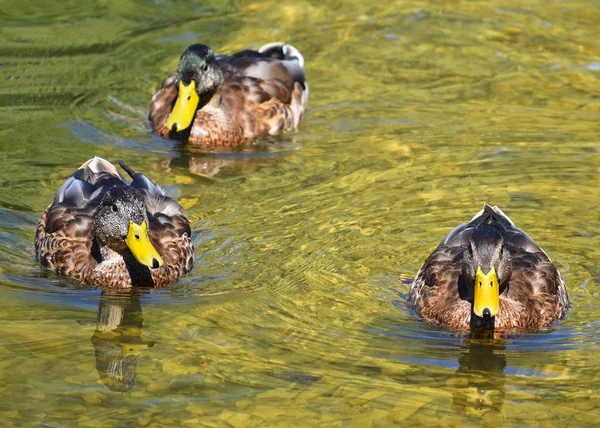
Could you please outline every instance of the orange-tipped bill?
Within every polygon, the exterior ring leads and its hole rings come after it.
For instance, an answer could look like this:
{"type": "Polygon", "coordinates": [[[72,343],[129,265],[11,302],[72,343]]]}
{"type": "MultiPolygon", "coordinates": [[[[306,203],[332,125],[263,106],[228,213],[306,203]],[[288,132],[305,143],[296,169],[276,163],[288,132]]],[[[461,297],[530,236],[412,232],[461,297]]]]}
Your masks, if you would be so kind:
{"type": "Polygon", "coordinates": [[[474,289],[474,297],[473,312],[479,317],[493,317],[499,312],[500,308],[499,285],[495,269],[492,267],[487,274],[484,274],[481,267],[477,267],[474,289]]]}

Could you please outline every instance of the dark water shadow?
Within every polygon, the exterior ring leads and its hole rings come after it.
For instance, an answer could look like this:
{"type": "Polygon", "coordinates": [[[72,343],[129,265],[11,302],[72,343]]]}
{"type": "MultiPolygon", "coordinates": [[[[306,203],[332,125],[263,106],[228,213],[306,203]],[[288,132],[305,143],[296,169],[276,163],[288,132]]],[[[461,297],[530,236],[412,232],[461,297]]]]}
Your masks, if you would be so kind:
{"type": "Polygon", "coordinates": [[[69,130],[80,141],[89,144],[106,146],[115,149],[146,153],[151,153],[164,156],[174,156],[174,147],[171,142],[154,135],[147,136],[146,128],[139,129],[139,133],[142,137],[140,139],[132,138],[125,138],[121,136],[110,134],[84,120],[71,120],[60,125],[60,126],[69,130]]]}
{"type": "Polygon", "coordinates": [[[134,290],[130,291],[104,290],[100,297],[96,326],[91,342],[94,348],[96,363],[96,369],[101,380],[108,389],[119,392],[125,392],[132,389],[136,381],[137,360],[143,351],[154,346],[154,342],[142,340],[143,318],[140,293],[134,290]]]}
{"type": "Polygon", "coordinates": [[[504,402],[505,392],[505,375],[504,371],[507,365],[504,342],[500,340],[492,341],[486,341],[468,338],[459,351],[458,362],[459,366],[455,373],[453,378],[449,380],[448,384],[452,385],[452,403],[451,408],[456,412],[470,416],[479,417],[490,414],[494,415],[500,413],[504,402]]]}
{"type": "MultiPolygon", "coordinates": [[[[488,332],[468,333],[442,329],[424,322],[408,304],[406,298],[411,280],[405,280],[399,292],[394,279],[393,287],[388,294],[386,288],[381,289],[384,297],[392,302],[393,306],[401,311],[400,318],[402,322],[398,324],[398,317],[381,319],[376,323],[377,327],[368,329],[374,335],[373,349],[383,350],[377,355],[409,363],[415,375],[410,380],[417,388],[421,385],[440,389],[451,395],[452,399],[448,405],[452,412],[463,415],[474,422],[483,418],[488,418],[501,413],[505,400],[505,384],[507,375],[524,374],[531,376],[541,376],[543,372],[532,368],[530,364],[524,363],[526,371],[517,360],[516,366],[508,367],[507,352],[520,353],[525,350],[529,352],[540,347],[544,349],[554,340],[564,341],[565,337],[557,337],[558,333],[549,334],[545,332],[522,335],[511,335],[507,338],[494,337],[493,333],[488,332]],[[538,345],[528,343],[523,350],[520,343],[538,341],[538,345]]],[[[400,376],[399,381],[407,382],[400,376]]]]}

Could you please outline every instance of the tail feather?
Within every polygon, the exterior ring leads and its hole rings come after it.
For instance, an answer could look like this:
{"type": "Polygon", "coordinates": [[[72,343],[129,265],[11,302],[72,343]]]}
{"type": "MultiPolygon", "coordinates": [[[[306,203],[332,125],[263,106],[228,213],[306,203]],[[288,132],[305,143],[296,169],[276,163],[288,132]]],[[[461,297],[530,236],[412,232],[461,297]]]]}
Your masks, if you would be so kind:
{"type": "Polygon", "coordinates": [[[96,183],[109,175],[122,180],[122,177],[114,165],[105,159],[98,157],[94,157],[83,164],[74,175],[81,170],[81,177],[76,177],[95,185],[96,183]]]}
{"type": "Polygon", "coordinates": [[[481,225],[486,224],[498,223],[506,228],[510,228],[514,226],[514,224],[509,217],[505,214],[496,206],[491,206],[485,203],[483,209],[476,214],[470,221],[469,226],[474,226],[476,227],[481,225]]]}
{"type": "Polygon", "coordinates": [[[119,165],[123,168],[132,179],[134,179],[136,174],[129,166],[122,161],[119,161],[119,165]]]}
{"type": "Polygon", "coordinates": [[[529,252],[541,252],[545,254],[541,248],[537,245],[529,235],[522,230],[515,226],[511,219],[496,206],[491,206],[485,203],[483,209],[477,214],[473,218],[467,227],[478,227],[482,225],[498,225],[503,229],[502,234],[504,241],[529,252]]]}
{"type": "Polygon", "coordinates": [[[119,165],[123,168],[132,179],[130,186],[142,190],[146,190],[149,194],[154,195],[165,195],[161,188],[144,174],[142,173],[137,173],[131,168],[123,162],[119,160],[119,165]]]}
{"type": "Polygon", "coordinates": [[[282,42],[272,42],[262,46],[262,47],[257,51],[265,56],[282,60],[297,60],[303,69],[304,63],[304,59],[302,55],[293,45],[282,42]]]}

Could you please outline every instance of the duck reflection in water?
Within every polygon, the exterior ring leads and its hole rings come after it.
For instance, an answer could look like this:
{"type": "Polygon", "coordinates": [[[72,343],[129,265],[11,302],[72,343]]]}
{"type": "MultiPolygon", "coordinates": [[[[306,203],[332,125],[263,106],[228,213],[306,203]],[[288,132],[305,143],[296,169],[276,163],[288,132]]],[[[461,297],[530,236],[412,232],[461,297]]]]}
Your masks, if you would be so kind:
{"type": "Polygon", "coordinates": [[[273,167],[284,160],[287,156],[297,153],[299,146],[293,137],[285,139],[285,142],[269,140],[253,144],[242,149],[228,149],[207,151],[185,146],[175,148],[180,156],[164,161],[159,161],[158,166],[162,169],[169,170],[175,168],[188,169],[191,174],[209,179],[237,176],[254,172],[263,168],[273,167]]]}
{"type": "Polygon", "coordinates": [[[455,373],[454,378],[448,383],[452,385],[452,410],[469,416],[480,417],[487,417],[496,415],[500,413],[504,401],[505,391],[504,383],[505,379],[504,370],[506,366],[505,345],[502,340],[484,339],[468,339],[461,348],[458,360],[459,367],[455,373]]]}
{"type": "Polygon", "coordinates": [[[132,389],[136,381],[136,375],[137,359],[141,351],[154,346],[154,342],[145,341],[141,339],[143,324],[142,310],[139,293],[134,290],[104,290],[101,295],[95,331],[91,339],[95,351],[96,369],[100,378],[106,387],[112,391],[125,392],[132,389]]]}

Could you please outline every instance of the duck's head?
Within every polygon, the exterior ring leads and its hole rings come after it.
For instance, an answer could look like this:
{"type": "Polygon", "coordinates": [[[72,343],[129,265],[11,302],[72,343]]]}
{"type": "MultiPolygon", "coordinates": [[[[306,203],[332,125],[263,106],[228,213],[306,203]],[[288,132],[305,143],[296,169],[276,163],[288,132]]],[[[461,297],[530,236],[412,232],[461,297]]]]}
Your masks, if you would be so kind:
{"type": "Polygon", "coordinates": [[[473,313],[480,318],[488,319],[497,315],[500,310],[500,294],[505,290],[511,275],[511,259],[501,234],[496,228],[489,226],[480,226],[475,230],[470,238],[469,247],[463,258],[463,274],[469,287],[473,287],[473,313]]]}
{"type": "Polygon", "coordinates": [[[208,46],[201,44],[194,44],[186,49],[180,59],[179,67],[176,73],[178,94],[172,110],[167,120],[168,129],[175,132],[180,132],[189,128],[193,121],[194,116],[200,102],[210,97],[223,81],[223,75],[213,52],[208,46]]]}
{"type": "Polygon", "coordinates": [[[118,253],[122,253],[128,248],[139,263],[152,268],[157,268],[163,265],[163,260],[151,242],[148,235],[148,222],[144,200],[142,193],[135,188],[124,186],[113,186],[105,193],[94,216],[95,235],[101,247],[106,247],[118,253]]]}

